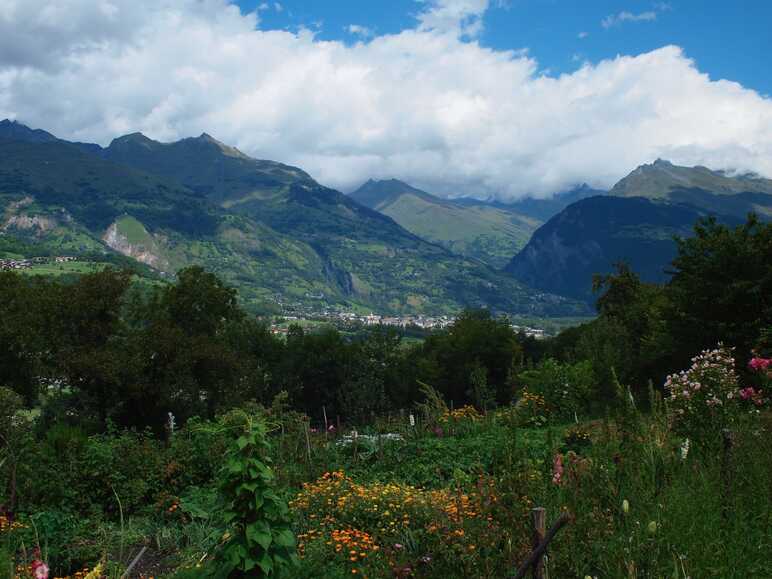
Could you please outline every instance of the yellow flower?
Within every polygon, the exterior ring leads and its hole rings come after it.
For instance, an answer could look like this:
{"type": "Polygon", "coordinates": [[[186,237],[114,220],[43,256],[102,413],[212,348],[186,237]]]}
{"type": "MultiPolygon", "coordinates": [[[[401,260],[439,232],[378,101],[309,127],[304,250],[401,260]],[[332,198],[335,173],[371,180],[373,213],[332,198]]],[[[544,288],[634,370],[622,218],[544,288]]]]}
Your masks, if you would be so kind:
{"type": "Polygon", "coordinates": [[[101,562],[95,566],[83,579],[99,579],[102,575],[103,567],[101,562]]]}

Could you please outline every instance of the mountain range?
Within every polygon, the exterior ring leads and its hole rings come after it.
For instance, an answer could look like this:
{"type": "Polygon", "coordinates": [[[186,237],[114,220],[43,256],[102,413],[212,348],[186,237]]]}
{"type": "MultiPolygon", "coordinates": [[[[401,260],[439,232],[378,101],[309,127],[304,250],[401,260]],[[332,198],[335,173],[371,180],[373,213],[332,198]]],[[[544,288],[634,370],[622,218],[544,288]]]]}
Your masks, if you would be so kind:
{"type": "Polygon", "coordinates": [[[638,167],[606,193],[584,185],[546,199],[528,198],[508,203],[464,198],[444,199],[397,180],[369,181],[348,195],[321,185],[302,169],[273,161],[255,159],[207,134],[163,144],[138,133],[117,137],[108,146],[64,141],[47,132],[7,120],[0,122],[0,240],[17,240],[32,252],[126,256],[168,277],[187,265],[200,264],[238,288],[245,306],[259,312],[294,303],[318,310],[332,307],[388,313],[451,313],[465,307],[486,307],[498,312],[544,316],[589,314],[592,276],[611,271],[614,261],[626,260],[646,281],[663,282],[676,249],[673,236],[690,236],[696,219],[710,214],[726,224],[740,223],[751,210],[767,220],[772,219],[772,181],[752,174],[732,174],[703,167],[680,167],[663,160],[638,167]]]}
{"type": "Polygon", "coordinates": [[[592,274],[610,272],[615,261],[626,261],[645,281],[662,282],[668,279],[667,269],[677,250],[673,236],[690,236],[695,222],[700,217],[711,216],[728,225],[735,225],[745,220],[748,213],[753,212],[765,220],[772,219],[772,181],[753,175],[734,176],[702,167],[680,167],[662,159],[640,166],[613,187],[608,196],[587,198],[569,206],[552,218],[535,232],[526,247],[515,256],[505,269],[517,279],[533,287],[588,301],[592,300],[592,274]]]}
{"type": "Polygon", "coordinates": [[[349,195],[356,201],[394,219],[398,224],[419,237],[438,244],[457,254],[477,259],[497,269],[503,268],[517,251],[523,248],[540,224],[572,202],[591,195],[602,193],[584,186],[548,199],[537,199],[529,198],[508,204],[494,201],[482,201],[470,198],[447,199],[438,197],[395,179],[376,181],[371,179],[349,195]]]}
{"type": "Polygon", "coordinates": [[[246,306],[257,310],[269,304],[298,303],[390,312],[451,313],[465,307],[486,307],[502,312],[538,315],[571,315],[588,311],[582,304],[530,288],[474,258],[462,256],[410,232],[388,217],[337,191],[322,186],[300,169],[272,161],[254,159],[206,134],[172,143],[160,143],[137,133],[117,138],[107,147],[61,140],[48,133],[6,120],[0,123],[0,232],[38,247],[70,252],[119,252],[166,273],[191,264],[201,264],[238,288],[246,306]]]}

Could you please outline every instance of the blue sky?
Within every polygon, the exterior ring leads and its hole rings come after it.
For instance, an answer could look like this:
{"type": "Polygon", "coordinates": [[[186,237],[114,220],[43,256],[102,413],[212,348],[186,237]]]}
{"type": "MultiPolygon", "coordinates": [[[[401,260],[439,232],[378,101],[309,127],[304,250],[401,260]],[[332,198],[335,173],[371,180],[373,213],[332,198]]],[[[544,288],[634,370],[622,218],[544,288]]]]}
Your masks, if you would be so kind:
{"type": "Polygon", "coordinates": [[[772,51],[772,1],[609,0],[237,0],[130,0],[0,0],[0,6],[11,6],[0,19],[0,118],[13,118],[68,139],[108,144],[116,136],[137,131],[166,142],[206,132],[256,158],[272,159],[303,168],[321,183],[349,192],[368,179],[397,178],[439,195],[513,199],[528,195],[547,196],[583,182],[606,189],[640,165],[661,158],[683,165],[756,172],[772,179],[772,75],[767,61],[772,51]]]}
{"type": "MultiPolygon", "coordinates": [[[[500,50],[525,48],[545,72],[556,74],[574,71],[584,59],[594,62],[621,54],[634,55],[672,44],[682,47],[688,57],[695,60],[699,69],[714,79],[734,80],[765,95],[772,95],[772,68],[769,61],[772,50],[772,2],[765,0],[673,0],[668,2],[593,0],[504,0],[492,3],[484,18],[484,29],[478,40],[483,45],[500,50]],[[638,17],[647,13],[655,15],[654,19],[626,19],[605,28],[602,23],[606,18],[625,12],[638,17]]],[[[357,38],[346,30],[352,24],[367,27],[377,35],[394,33],[416,26],[415,16],[424,6],[413,0],[282,0],[279,11],[275,10],[276,3],[262,0],[240,0],[236,3],[245,11],[252,11],[260,7],[261,29],[295,29],[299,26],[317,30],[319,38],[352,42],[357,38]]]]}

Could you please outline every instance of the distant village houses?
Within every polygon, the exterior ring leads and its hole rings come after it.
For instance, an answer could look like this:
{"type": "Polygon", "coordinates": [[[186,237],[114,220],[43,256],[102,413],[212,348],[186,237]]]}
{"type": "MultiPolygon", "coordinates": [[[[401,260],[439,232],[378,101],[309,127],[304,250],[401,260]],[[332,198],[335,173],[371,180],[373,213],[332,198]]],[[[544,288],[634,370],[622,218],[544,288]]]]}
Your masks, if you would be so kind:
{"type": "Polygon", "coordinates": [[[77,261],[77,257],[69,256],[57,256],[53,257],[39,257],[19,259],[0,258],[0,271],[19,270],[24,270],[29,269],[35,265],[50,263],[64,263],[77,261]]]}

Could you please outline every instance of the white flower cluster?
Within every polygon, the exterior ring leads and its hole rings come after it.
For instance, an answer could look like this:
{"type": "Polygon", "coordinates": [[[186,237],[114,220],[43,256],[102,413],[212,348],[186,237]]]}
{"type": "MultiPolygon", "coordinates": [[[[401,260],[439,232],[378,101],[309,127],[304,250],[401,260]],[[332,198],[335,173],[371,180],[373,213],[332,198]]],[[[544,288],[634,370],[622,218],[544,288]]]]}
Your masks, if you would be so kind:
{"type": "Polygon", "coordinates": [[[668,403],[677,403],[676,413],[680,415],[693,411],[695,402],[702,402],[710,407],[719,407],[724,405],[726,401],[731,400],[737,395],[739,384],[737,375],[734,369],[734,360],[729,349],[720,346],[716,349],[704,351],[699,355],[692,358],[692,365],[689,369],[668,376],[665,382],[665,388],[669,392],[668,403]]]}
{"type": "Polygon", "coordinates": [[[402,435],[398,433],[389,433],[378,435],[367,435],[359,434],[353,430],[351,434],[342,436],[336,443],[337,446],[348,446],[352,444],[356,441],[358,442],[377,444],[379,439],[383,442],[403,441],[402,435]]]}

